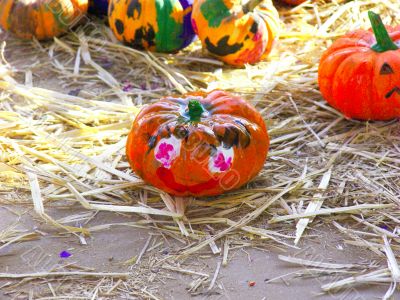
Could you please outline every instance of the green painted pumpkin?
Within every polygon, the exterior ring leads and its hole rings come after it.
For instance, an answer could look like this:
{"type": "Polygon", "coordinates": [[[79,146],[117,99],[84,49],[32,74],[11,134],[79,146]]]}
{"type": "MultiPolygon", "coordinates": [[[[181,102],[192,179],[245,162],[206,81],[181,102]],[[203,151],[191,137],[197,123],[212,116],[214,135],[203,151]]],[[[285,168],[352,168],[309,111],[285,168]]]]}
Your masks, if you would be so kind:
{"type": "Polygon", "coordinates": [[[241,5],[241,1],[235,0],[196,0],[193,5],[192,22],[195,30],[203,44],[210,54],[231,65],[241,66],[248,63],[253,64],[263,59],[268,55],[272,48],[273,44],[277,37],[279,29],[279,16],[277,11],[269,0],[250,0],[246,5],[241,5]]]}
{"type": "Polygon", "coordinates": [[[111,0],[108,13],[110,26],[118,40],[135,48],[168,53],[177,51],[187,46],[194,40],[195,36],[191,23],[192,0],[111,0]]]}

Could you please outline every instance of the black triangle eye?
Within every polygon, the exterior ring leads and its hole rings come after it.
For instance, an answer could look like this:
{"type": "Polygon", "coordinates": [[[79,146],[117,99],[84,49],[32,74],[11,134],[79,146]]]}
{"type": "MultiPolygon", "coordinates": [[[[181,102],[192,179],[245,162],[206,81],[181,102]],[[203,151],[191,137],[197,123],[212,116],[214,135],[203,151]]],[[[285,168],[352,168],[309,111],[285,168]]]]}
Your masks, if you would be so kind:
{"type": "Polygon", "coordinates": [[[394,72],[392,68],[389,64],[385,62],[382,66],[380,70],[380,75],[384,75],[393,74],[394,72]]]}

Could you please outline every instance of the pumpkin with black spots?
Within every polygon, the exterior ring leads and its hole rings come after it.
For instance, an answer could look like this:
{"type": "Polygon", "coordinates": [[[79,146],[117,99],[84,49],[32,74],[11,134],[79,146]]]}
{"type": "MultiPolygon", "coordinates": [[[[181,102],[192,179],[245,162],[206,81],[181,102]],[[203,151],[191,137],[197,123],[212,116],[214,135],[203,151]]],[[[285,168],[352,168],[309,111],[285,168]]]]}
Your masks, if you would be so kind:
{"type": "Polygon", "coordinates": [[[388,120],[400,117],[400,26],[385,28],[379,15],[369,11],[369,16],[372,26],[372,30],[358,30],[349,33],[335,41],[323,54],[319,66],[318,79],[321,93],[332,106],[343,113],[346,117],[363,120],[388,120]]]}
{"type": "Polygon", "coordinates": [[[5,30],[11,32],[20,38],[25,39],[35,38],[39,40],[45,40],[50,39],[64,33],[80,21],[87,11],[88,7],[88,0],[0,0],[0,26],[5,30]]]}
{"type": "Polygon", "coordinates": [[[209,93],[198,92],[185,95],[181,97],[166,97],[157,102],[142,109],[134,121],[126,146],[126,154],[130,165],[136,174],[148,183],[170,194],[180,196],[208,196],[221,194],[226,191],[238,188],[256,176],[263,166],[266,158],[269,146],[269,139],[264,121],[259,112],[243,99],[220,90],[216,90],[209,93]]]}
{"type": "Polygon", "coordinates": [[[110,0],[108,16],[109,16],[109,24],[118,40],[137,49],[144,49],[152,51],[172,53],[184,48],[194,40],[195,36],[191,23],[192,4],[194,0],[110,0]]]}
{"type": "Polygon", "coordinates": [[[99,16],[103,16],[107,15],[108,11],[109,0],[89,0],[89,13],[94,14],[99,16]]]}
{"type": "Polygon", "coordinates": [[[250,0],[245,5],[241,5],[241,1],[233,0],[198,0],[194,2],[192,17],[193,26],[203,45],[208,51],[211,54],[228,64],[239,66],[246,64],[253,64],[265,58],[271,51],[273,44],[277,37],[280,25],[279,16],[271,1],[259,0],[250,0]]]}

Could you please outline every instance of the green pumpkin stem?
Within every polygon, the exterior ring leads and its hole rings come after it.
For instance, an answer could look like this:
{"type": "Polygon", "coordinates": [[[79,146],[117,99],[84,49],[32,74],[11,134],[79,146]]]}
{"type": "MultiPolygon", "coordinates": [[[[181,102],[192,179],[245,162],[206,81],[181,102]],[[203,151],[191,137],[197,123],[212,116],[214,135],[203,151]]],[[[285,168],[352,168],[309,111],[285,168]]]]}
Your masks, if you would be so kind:
{"type": "Polygon", "coordinates": [[[385,27],[379,14],[377,14],[369,10],[368,14],[372,27],[377,43],[371,47],[371,49],[377,52],[383,52],[391,50],[396,50],[400,48],[393,42],[388,33],[388,32],[385,27]]]}
{"type": "Polygon", "coordinates": [[[247,3],[242,6],[243,12],[246,13],[254,11],[255,8],[262,2],[264,1],[262,0],[249,0],[247,3]]]}
{"type": "Polygon", "coordinates": [[[198,100],[189,100],[188,109],[189,122],[198,122],[201,120],[201,116],[202,114],[205,110],[204,108],[198,100]]]}

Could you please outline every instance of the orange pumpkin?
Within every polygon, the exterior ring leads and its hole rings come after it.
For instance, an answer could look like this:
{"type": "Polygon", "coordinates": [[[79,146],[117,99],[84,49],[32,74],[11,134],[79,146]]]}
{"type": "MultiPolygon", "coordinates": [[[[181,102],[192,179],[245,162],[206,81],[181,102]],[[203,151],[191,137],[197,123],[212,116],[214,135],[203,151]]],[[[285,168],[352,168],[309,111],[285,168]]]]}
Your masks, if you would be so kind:
{"type": "Polygon", "coordinates": [[[20,38],[26,39],[30,39],[34,37],[40,40],[50,39],[65,32],[78,22],[86,12],[88,7],[88,0],[0,0],[0,26],[5,30],[13,33],[20,38]]]}
{"type": "Polygon", "coordinates": [[[271,50],[273,44],[277,37],[279,29],[279,16],[277,11],[270,0],[251,0],[244,6],[240,5],[241,1],[235,0],[196,0],[193,5],[192,19],[193,27],[208,52],[225,62],[232,65],[241,66],[248,63],[253,64],[265,58],[271,50]]]}
{"type": "Polygon", "coordinates": [[[229,190],[238,188],[257,175],[263,166],[268,152],[269,140],[265,124],[261,116],[251,105],[241,98],[216,89],[210,93],[193,93],[178,97],[166,97],[156,103],[146,107],[139,113],[134,122],[126,146],[126,155],[134,172],[147,182],[160,189],[173,195],[186,196],[206,196],[217,195],[229,190]]]}
{"type": "Polygon", "coordinates": [[[350,118],[365,120],[387,120],[400,117],[400,26],[395,28],[391,27],[385,28],[379,15],[369,12],[372,27],[372,31],[358,30],[350,33],[338,39],[326,50],[321,59],[319,69],[319,82],[320,90],[325,99],[334,107],[350,118]]]}

